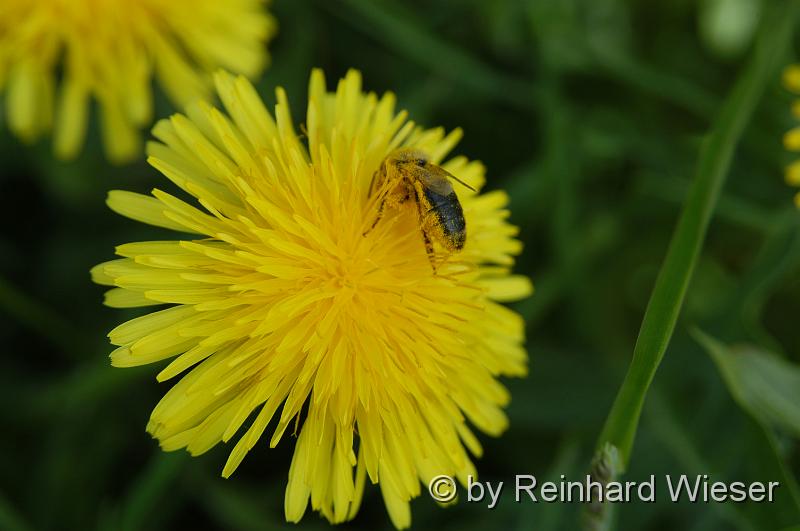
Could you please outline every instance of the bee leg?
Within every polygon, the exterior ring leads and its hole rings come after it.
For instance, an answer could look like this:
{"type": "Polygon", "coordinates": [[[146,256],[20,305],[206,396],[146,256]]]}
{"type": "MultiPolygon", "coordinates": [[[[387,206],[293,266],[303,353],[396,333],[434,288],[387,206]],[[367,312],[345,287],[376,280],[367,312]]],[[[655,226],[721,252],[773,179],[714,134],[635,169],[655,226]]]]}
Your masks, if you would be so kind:
{"type": "MultiPolygon", "coordinates": [[[[365,236],[374,229],[377,224],[383,216],[386,206],[387,201],[390,201],[390,207],[396,207],[406,202],[411,196],[411,192],[407,187],[404,195],[398,198],[394,193],[385,192],[379,204],[376,218],[370,228],[363,232],[361,236],[365,236]]],[[[375,177],[373,175],[373,183],[375,177]]]]}
{"type": "Polygon", "coordinates": [[[383,216],[385,208],[386,201],[387,199],[385,194],[384,196],[379,204],[377,213],[376,218],[372,224],[367,230],[362,233],[362,236],[365,236],[374,229],[383,216]]]}
{"type": "Polygon", "coordinates": [[[435,258],[435,253],[433,245],[431,240],[425,228],[421,228],[421,231],[423,238],[427,255],[430,263],[433,270],[434,275],[438,274],[437,273],[435,258]]]}
{"type": "MultiPolygon", "coordinates": [[[[412,188],[418,211],[418,220],[426,251],[428,258],[435,276],[437,272],[435,261],[435,251],[430,237],[427,231],[427,220],[429,212],[423,212],[423,205],[420,200],[420,196],[419,192],[416,188],[412,188]]],[[[409,192],[409,198],[411,192],[409,192]]]]}

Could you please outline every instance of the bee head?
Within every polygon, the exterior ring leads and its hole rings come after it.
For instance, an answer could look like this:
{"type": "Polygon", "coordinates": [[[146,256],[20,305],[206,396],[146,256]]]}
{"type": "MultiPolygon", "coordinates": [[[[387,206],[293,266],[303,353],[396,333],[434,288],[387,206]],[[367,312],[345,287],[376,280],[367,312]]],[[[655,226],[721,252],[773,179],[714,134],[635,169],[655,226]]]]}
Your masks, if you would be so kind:
{"type": "Polygon", "coordinates": [[[425,167],[430,162],[427,154],[420,150],[412,148],[401,148],[394,153],[393,157],[396,163],[404,165],[407,164],[412,164],[421,167],[425,167]]]}

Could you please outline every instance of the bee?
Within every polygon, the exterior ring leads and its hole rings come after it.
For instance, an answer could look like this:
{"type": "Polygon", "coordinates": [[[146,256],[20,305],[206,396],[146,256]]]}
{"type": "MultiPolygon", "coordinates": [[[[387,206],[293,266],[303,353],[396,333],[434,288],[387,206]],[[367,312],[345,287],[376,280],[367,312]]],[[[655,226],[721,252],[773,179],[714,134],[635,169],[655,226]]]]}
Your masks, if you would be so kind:
{"type": "Polygon", "coordinates": [[[466,240],[466,225],[461,204],[448,178],[452,179],[474,192],[474,189],[439,166],[432,163],[425,152],[411,148],[400,148],[389,154],[382,162],[378,170],[373,174],[369,195],[380,194],[376,218],[369,229],[362,234],[366,236],[380,222],[386,208],[397,208],[412,199],[416,202],[417,217],[428,258],[435,273],[436,269],[433,241],[437,242],[449,252],[457,252],[463,248],[466,240]]]}

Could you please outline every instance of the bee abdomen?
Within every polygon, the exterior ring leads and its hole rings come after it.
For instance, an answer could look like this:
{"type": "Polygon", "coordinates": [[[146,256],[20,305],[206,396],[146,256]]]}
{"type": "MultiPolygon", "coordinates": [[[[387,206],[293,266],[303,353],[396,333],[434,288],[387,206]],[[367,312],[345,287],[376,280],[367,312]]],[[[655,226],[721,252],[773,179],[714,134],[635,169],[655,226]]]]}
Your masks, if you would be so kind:
{"type": "Polygon", "coordinates": [[[451,192],[445,196],[429,190],[425,190],[425,195],[431,206],[432,211],[437,218],[439,228],[441,229],[442,237],[446,240],[442,243],[448,247],[455,250],[461,250],[464,246],[466,238],[466,230],[465,221],[462,208],[455,192],[451,192]]]}

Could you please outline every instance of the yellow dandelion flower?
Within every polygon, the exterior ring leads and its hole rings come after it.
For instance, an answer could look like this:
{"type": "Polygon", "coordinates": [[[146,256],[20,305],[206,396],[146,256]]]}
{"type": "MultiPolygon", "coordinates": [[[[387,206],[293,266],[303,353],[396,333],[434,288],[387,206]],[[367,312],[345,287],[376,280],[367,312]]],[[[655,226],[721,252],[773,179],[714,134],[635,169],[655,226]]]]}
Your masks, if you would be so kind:
{"type": "MultiPolygon", "coordinates": [[[[791,65],[784,69],[783,76],[783,83],[786,89],[796,94],[800,94],[800,64],[791,65]]],[[[800,152],[800,126],[796,126],[784,134],[783,142],[786,149],[793,152],[800,152]]],[[[785,179],[788,184],[796,187],[800,186],[800,160],[796,160],[787,166],[785,172],[785,179]]],[[[795,118],[800,119],[800,100],[796,100],[792,106],[792,113],[795,118]]],[[[795,204],[800,208],[800,191],[795,196],[795,204]]]]}
{"type": "MultiPolygon", "coordinates": [[[[113,366],[128,367],[174,358],[157,376],[159,382],[184,374],[155,408],[147,428],[166,451],[185,448],[194,456],[238,437],[221,474],[230,476],[276,418],[268,444],[276,447],[289,426],[299,430],[285,496],[285,516],[299,522],[309,504],[333,523],[348,520],[358,511],[367,478],[378,484],[395,527],[410,525],[409,503],[434,476],[448,473],[464,482],[475,470],[466,450],[479,457],[482,447],[468,424],[495,437],[506,428],[509,393],[496,377],[526,375],[523,319],[500,303],[530,295],[529,279],[509,273],[520,247],[516,228],[507,223],[507,196],[502,190],[481,194],[463,188],[458,191],[469,233],[463,250],[455,255],[437,248],[437,271],[431,268],[413,208],[390,209],[373,231],[363,235],[376,217],[376,200],[369,193],[372,176],[389,153],[402,146],[425,151],[437,165],[458,142],[462,132],[417,128],[395,105],[394,95],[364,94],[359,73],[351,70],[333,93],[327,92],[322,72],[312,72],[308,108],[302,137],[294,130],[285,92],[278,88],[274,119],[246,79],[218,73],[215,86],[228,115],[204,102],[154,126],[157,141],[148,146],[149,162],[200,204],[194,205],[156,188],[150,196],[114,190],[107,201],[115,212],[145,223],[196,235],[188,239],[131,243],[117,247],[118,259],[94,267],[94,281],[115,287],[107,292],[106,303],[114,307],[172,305],[122,324],[110,332],[113,366]]],[[[478,191],[484,184],[484,166],[457,156],[442,164],[443,168],[478,191]]]]}
{"type": "Polygon", "coordinates": [[[220,67],[251,77],[260,73],[267,60],[265,43],[275,31],[274,21],[263,9],[261,0],[136,0],[3,0],[0,4],[0,93],[4,92],[8,126],[20,139],[30,142],[53,130],[55,154],[63,159],[73,157],[81,150],[86,133],[90,100],[96,100],[100,109],[100,128],[108,158],[116,163],[130,160],[141,152],[139,130],[152,123],[152,97],[151,80],[154,76],[174,103],[182,107],[196,98],[209,96],[212,83],[209,73],[220,67]]]}

